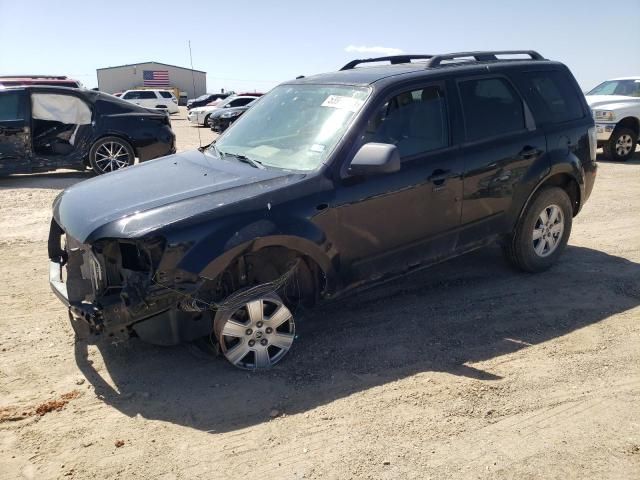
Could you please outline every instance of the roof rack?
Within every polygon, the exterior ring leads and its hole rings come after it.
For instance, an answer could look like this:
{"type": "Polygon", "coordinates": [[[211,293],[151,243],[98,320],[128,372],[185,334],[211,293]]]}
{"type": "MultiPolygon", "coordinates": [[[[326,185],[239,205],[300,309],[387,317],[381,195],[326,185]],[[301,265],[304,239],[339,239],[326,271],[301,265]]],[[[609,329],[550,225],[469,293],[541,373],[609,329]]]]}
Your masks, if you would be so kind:
{"type": "Polygon", "coordinates": [[[421,59],[426,60],[425,64],[425,68],[438,67],[443,61],[460,59],[462,61],[466,58],[470,57],[475,61],[479,62],[484,61],[498,61],[497,55],[527,55],[533,60],[545,60],[545,58],[537,52],[532,50],[505,50],[503,51],[485,51],[463,52],[433,55],[400,55],[380,57],[364,59],[356,59],[343,66],[340,70],[346,70],[353,69],[358,65],[365,63],[381,62],[388,61],[393,65],[398,64],[409,63],[413,60],[421,59]]]}
{"type": "Polygon", "coordinates": [[[356,59],[348,63],[339,70],[347,70],[355,68],[358,64],[368,63],[388,61],[392,64],[396,64],[409,63],[414,59],[431,59],[434,55],[397,55],[393,56],[389,56],[373,58],[363,59],[356,59]]]}
{"type": "Polygon", "coordinates": [[[476,61],[494,61],[499,60],[495,55],[513,55],[517,54],[528,55],[533,60],[545,60],[545,58],[537,52],[532,50],[506,50],[504,51],[485,51],[463,52],[444,54],[432,56],[426,64],[426,68],[437,67],[444,61],[449,60],[463,59],[467,57],[471,57],[476,61]]]}

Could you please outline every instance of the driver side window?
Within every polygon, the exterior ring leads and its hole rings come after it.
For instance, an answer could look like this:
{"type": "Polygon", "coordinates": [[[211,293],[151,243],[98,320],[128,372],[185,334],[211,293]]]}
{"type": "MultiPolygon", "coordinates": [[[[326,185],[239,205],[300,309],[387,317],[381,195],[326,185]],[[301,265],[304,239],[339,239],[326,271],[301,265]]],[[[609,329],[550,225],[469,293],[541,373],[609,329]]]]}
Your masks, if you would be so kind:
{"type": "Polygon", "coordinates": [[[394,144],[398,148],[401,158],[410,157],[419,154],[444,148],[449,145],[449,136],[446,106],[444,92],[440,86],[431,86],[425,88],[401,93],[387,101],[373,116],[368,122],[364,136],[364,143],[372,142],[394,144]]]}

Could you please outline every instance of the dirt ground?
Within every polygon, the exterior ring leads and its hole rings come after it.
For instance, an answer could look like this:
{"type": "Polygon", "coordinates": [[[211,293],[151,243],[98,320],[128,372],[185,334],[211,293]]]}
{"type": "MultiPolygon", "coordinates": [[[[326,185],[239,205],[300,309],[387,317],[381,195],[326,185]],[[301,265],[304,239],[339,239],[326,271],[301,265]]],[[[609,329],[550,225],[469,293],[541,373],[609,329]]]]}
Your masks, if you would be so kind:
{"type": "MultiPolygon", "coordinates": [[[[290,355],[274,370],[258,374],[243,372],[188,345],[163,348],[132,341],[115,345],[76,343],[63,306],[49,290],[46,241],[52,200],[65,187],[87,178],[90,174],[65,172],[0,179],[0,478],[213,479],[263,478],[268,479],[437,479],[450,478],[549,479],[640,479],[640,152],[633,160],[625,164],[602,161],[593,195],[575,222],[568,249],[557,266],[547,273],[526,276],[507,267],[497,248],[488,248],[342,301],[325,305],[298,321],[298,339],[290,355]]],[[[213,138],[209,129],[190,127],[181,112],[173,121],[180,149],[197,147],[199,131],[204,144],[213,138]]]]}

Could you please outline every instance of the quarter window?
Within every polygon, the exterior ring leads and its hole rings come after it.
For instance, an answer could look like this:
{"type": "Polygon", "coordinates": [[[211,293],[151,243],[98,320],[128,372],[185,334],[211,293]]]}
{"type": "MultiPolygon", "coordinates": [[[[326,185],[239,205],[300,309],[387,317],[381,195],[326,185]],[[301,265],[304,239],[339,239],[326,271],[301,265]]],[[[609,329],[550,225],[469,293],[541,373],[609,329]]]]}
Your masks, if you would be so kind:
{"type": "Polygon", "coordinates": [[[537,121],[542,124],[547,123],[559,123],[582,118],[584,114],[583,108],[575,88],[561,71],[541,71],[539,72],[528,72],[526,78],[528,93],[531,98],[530,104],[537,121]]]}
{"type": "Polygon", "coordinates": [[[381,107],[369,121],[363,139],[364,143],[375,142],[393,144],[397,146],[401,157],[407,157],[447,147],[449,138],[446,105],[443,90],[438,86],[431,86],[425,88],[403,93],[392,98],[381,107]]]}
{"type": "Polygon", "coordinates": [[[170,93],[172,92],[165,91],[161,91],[160,94],[163,98],[171,99],[174,96],[170,93]]]}
{"type": "Polygon", "coordinates": [[[519,131],[525,128],[524,110],[522,102],[519,96],[508,82],[501,78],[487,78],[483,79],[463,81],[458,84],[464,113],[466,136],[467,141],[473,141],[519,131]]]}

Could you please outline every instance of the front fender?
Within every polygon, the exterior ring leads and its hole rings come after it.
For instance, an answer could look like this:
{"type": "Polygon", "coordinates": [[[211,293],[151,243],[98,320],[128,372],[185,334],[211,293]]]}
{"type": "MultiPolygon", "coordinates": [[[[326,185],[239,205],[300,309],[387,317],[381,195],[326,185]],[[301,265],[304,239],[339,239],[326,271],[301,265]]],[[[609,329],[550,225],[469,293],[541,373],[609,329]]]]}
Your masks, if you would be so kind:
{"type": "Polygon", "coordinates": [[[221,274],[238,256],[272,246],[288,248],[312,259],[320,268],[326,277],[328,292],[333,292],[336,282],[336,274],[334,263],[336,255],[324,233],[314,224],[307,220],[292,219],[263,218],[252,221],[232,223],[209,232],[190,247],[179,262],[176,268],[211,280],[221,274]]]}

